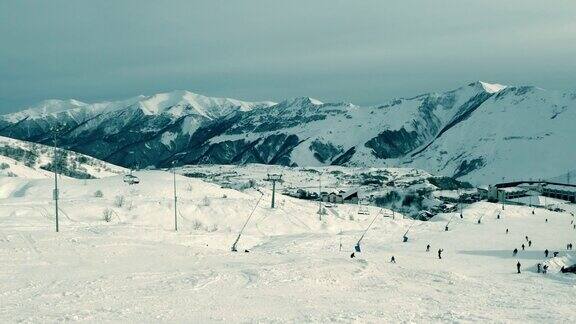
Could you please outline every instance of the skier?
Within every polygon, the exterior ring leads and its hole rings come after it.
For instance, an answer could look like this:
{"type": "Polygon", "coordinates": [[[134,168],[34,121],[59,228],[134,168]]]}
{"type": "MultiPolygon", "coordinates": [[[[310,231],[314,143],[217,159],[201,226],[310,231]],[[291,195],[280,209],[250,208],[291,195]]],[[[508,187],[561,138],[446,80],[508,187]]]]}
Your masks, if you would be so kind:
{"type": "Polygon", "coordinates": [[[523,252],[525,249],[525,245],[523,244],[521,245],[523,252]]]}
{"type": "Polygon", "coordinates": [[[478,219],[477,223],[480,224],[481,224],[481,219],[478,219]]]}
{"type": "Polygon", "coordinates": [[[532,209],[532,215],[536,214],[535,213],[534,209],[533,211],[532,209]]]}
{"type": "Polygon", "coordinates": [[[439,249],[438,252],[438,258],[441,259],[442,259],[442,255],[443,249],[439,249]]]}
{"type": "Polygon", "coordinates": [[[546,224],[548,221],[547,217],[545,220],[546,224]]]}
{"type": "Polygon", "coordinates": [[[531,247],[532,242],[530,239],[528,242],[528,246],[531,247]]]}
{"type": "Polygon", "coordinates": [[[506,234],[510,233],[509,232],[509,229],[506,229],[506,234]]]}
{"type": "Polygon", "coordinates": [[[353,251],[350,256],[350,258],[354,258],[355,257],[355,253],[353,251]]]}
{"type": "Polygon", "coordinates": [[[426,248],[426,252],[429,252],[430,251],[430,247],[431,247],[429,243],[426,248]]]}
{"type": "Polygon", "coordinates": [[[497,219],[500,219],[500,214],[498,214],[497,217],[497,219]]]}
{"type": "Polygon", "coordinates": [[[553,252],[553,256],[554,258],[558,256],[559,252],[553,252]]]}
{"type": "Polygon", "coordinates": [[[538,263],[537,266],[537,273],[541,273],[542,269],[540,268],[542,268],[542,264],[540,263],[538,263]]]}
{"type": "Polygon", "coordinates": [[[519,261],[518,261],[516,266],[517,268],[517,273],[520,274],[521,272],[520,268],[521,270],[521,265],[519,261]]]}
{"type": "Polygon", "coordinates": [[[530,241],[529,240],[528,236],[525,236],[526,241],[530,241]]]}
{"type": "Polygon", "coordinates": [[[448,231],[449,229],[448,225],[445,226],[445,231],[448,231]]]}
{"type": "Polygon", "coordinates": [[[396,263],[395,257],[393,256],[392,255],[390,262],[391,263],[396,263]]]}
{"type": "Polygon", "coordinates": [[[513,251],[513,256],[516,256],[518,252],[518,250],[516,247],[513,251]]]}
{"type": "Polygon", "coordinates": [[[546,274],[548,269],[548,265],[544,265],[543,268],[543,273],[546,274]]]}
{"type": "Polygon", "coordinates": [[[544,252],[546,259],[548,257],[549,253],[548,249],[547,248],[544,252]]]}

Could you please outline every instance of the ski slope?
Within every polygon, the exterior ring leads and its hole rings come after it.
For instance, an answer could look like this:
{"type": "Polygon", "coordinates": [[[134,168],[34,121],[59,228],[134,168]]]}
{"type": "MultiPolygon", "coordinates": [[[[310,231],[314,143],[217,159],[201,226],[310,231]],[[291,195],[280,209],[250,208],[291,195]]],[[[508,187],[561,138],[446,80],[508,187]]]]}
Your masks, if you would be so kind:
{"type": "Polygon", "coordinates": [[[440,214],[427,223],[391,216],[390,211],[370,208],[370,215],[359,215],[357,206],[343,205],[333,208],[320,220],[317,214],[317,204],[277,195],[277,209],[270,209],[270,189],[262,188],[264,195],[238,244],[239,253],[230,253],[230,247],[261,193],[252,189],[241,192],[177,175],[179,232],[174,232],[172,174],[160,171],[136,172],[142,183],[132,186],[124,184],[121,176],[89,180],[61,179],[61,233],[55,233],[50,179],[0,178],[0,322],[45,322],[68,321],[103,322],[441,322],[576,322],[573,300],[576,292],[576,276],[559,274],[559,267],[576,263],[576,254],[565,250],[567,242],[576,242],[576,233],[571,224],[574,205],[563,205],[567,212],[559,213],[537,208],[534,215],[528,207],[506,206],[482,202],[467,206],[462,220],[455,214],[440,214]],[[376,214],[378,219],[362,241],[362,251],[353,260],[349,256],[363,230],[376,214]],[[526,234],[533,241],[533,246],[512,258],[512,250],[524,243],[526,234]],[[550,264],[550,273],[545,275],[534,272],[538,261],[550,264]],[[560,252],[559,257],[544,259],[543,249],[560,252]],[[110,222],[103,221],[103,212],[108,209],[114,212],[110,222]],[[522,262],[523,274],[516,274],[516,261],[522,262]],[[436,257],[438,248],[444,249],[442,261],[436,257]],[[408,228],[409,242],[402,243],[402,237],[408,228]],[[397,264],[389,264],[390,256],[395,256],[397,264]],[[450,231],[443,228],[451,218],[450,231]],[[427,244],[431,244],[431,252],[424,251],[427,244]],[[103,197],[94,196],[99,189],[103,197]]]}

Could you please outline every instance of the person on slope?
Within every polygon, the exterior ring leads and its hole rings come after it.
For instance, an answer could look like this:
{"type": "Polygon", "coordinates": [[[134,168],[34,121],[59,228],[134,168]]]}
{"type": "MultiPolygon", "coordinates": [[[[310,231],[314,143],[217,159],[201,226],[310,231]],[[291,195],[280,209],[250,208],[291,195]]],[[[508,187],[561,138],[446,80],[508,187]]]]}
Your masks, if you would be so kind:
{"type": "Polygon", "coordinates": [[[530,241],[529,240],[528,236],[525,236],[526,241],[530,241]]]}
{"type": "Polygon", "coordinates": [[[554,258],[558,256],[559,252],[553,252],[553,256],[554,258]]]}
{"type": "Polygon", "coordinates": [[[546,274],[548,269],[548,265],[544,265],[543,268],[543,274],[546,274]]]}
{"type": "Polygon", "coordinates": [[[390,263],[396,263],[395,257],[393,255],[390,260],[390,263]]]}
{"type": "Polygon", "coordinates": [[[439,249],[438,252],[438,258],[441,259],[442,259],[442,255],[443,249],[439,249]]]}
{"type": "Polygon", "coordinates": [[[521,272],[521,264],[518,260],[516,267],[517,267],[517,273],[520,274],[521,272]]]}
{"type": "Polygon", "coordinates": [[[537,265],[537,273],[541,273],[542,269],[542,265],[543,264],[539,263],[537,265]]]}
{"type": "Polygon", "coordinates": [[[506,232],[507,235],[509,233],[509,229],[507,227],[506,232]]]}
{"type": "Polygon", "coordinates": [[[547,258],[549,254],[549,250],[547,248],[544,252],[546,258],[547,258]]]}
{"type": "Polygon", "coordinates": [[[530,239],[528,242],[528,246],[531,247],[532,242],[530,239]]]}
{"type": "Polygon", "coordinates": [[[518,252],[518,250],[516,247],[513,251],[513,256],[516,256],[518,252]]]}
{"type": "Polygon", "coordinates": [[[354,258],[355,257],[355,253],[353,253],[355,252],[351,253],[350,258],[354,258]]]}
{"type": "Polygon", "coordinates": [[[522,243],[521,247],[524,252],[525,249],[525,245],[523,244],[522,243]]]}
{"type": "Polygon", "coordinates": [[[431,247],[429,243],[426,248],[426,252],[430,252],[430,247],[431,247]]]}

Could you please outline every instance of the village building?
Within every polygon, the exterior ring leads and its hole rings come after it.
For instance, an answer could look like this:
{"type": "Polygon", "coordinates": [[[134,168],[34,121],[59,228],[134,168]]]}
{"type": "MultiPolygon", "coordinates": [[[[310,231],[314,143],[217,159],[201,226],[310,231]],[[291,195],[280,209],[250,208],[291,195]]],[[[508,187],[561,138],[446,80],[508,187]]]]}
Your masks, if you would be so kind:
{"type": "Polygon", "coordinates": [[[556,184],[546,183],[541,186],[541,194],[544,196],[568,201],[576,204],[576,185],[564,184],[556,184]]]}
{"type": "Polygon", "coordinates": [[[346,191],[340,191],[337,193],[333,192],[329,193],[323,193],[321,199],[323,202],[332,203],[339,203],[337,204],[346,203],[354,204],[358,203],[359,198],[357,189],[353,189],[346,191]]]}

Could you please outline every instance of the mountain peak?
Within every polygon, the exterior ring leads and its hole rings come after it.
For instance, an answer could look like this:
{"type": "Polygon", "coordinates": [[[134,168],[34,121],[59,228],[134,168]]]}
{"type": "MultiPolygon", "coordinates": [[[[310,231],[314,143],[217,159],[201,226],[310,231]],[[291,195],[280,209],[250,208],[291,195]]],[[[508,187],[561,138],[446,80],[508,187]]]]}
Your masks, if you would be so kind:
{"type": "Polygon", "coordinates": [[[296,106],[312,105],[316,106],[321,105],[324,103],[316,99],[309,97],[295,97],[297,98],[288,99],[282,102],[284,105],[289,106],[293,106],[298,105],[296,106]]]}
{"type": "Polygon", "coordinates": [[[35,105],[29,107],[24,110],[6,115],[4,116],[9,116],[9,120],[10,119],[18,120],[25,117],[29,117],[34,119],[41,118],[46,115],[55,114],[75,109],[86,106],[89,104],[73,99],[68,99],[64,100],[58,99],[48,99],[42,101],[35,105]]]}
{"type": "Polygon", "coordinates": [[[468,85],[471,86],[477,87],[488,93],[497,93],[506,88],[507,88],[507,86],[496,83],[490,83],[482,81],[477,81],[468,85]]]}

